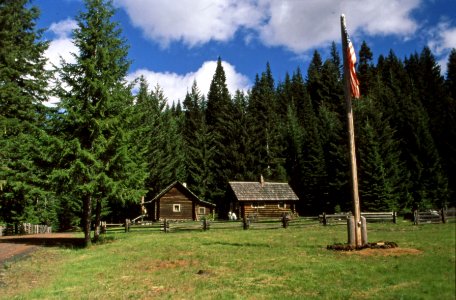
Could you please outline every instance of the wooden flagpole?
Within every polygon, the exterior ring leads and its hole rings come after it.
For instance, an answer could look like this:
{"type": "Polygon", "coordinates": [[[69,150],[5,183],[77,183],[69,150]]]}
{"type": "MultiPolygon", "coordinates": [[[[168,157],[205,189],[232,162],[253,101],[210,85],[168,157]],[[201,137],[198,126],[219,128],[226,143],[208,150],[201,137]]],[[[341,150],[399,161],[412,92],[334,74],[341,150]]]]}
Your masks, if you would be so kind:
{"type": "Polygon", "coordinates": [[[348,45],[347,33],[346,32],[345,16],[342,13],[341,18],[341,24],[342,46],[344,70],[344,93],[346,102],[347,124],[348,128],[349,146],[350,155],[351,175],[352,194],[353,202],[353,211],[355,222],[355,239],[356,247],[362,247],[361,221],[358,187],[357,168],[355,146],[355,141],[354,126],[353,113],[350,88],[350,79],[347,77],[350,73],[347,53],[348,45]]]}

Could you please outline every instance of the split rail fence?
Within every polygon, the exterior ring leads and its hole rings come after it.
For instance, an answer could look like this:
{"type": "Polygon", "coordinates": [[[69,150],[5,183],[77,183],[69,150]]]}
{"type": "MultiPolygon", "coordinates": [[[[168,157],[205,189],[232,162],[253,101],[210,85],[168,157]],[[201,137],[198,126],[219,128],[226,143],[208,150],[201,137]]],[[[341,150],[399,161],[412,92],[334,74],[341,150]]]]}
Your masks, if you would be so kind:
{"type": "Polygon", "coordinates": [[[146,222],[135,224],[128,219],[123,223],[110,224],[102,221],[100,228],[102,233],[115,232],[151,231],[174,232],[180,231],[209,230],[223,230],[264,229],[275,229],[293,227],[300,227],[319,226],[318,221],[318,217],[302,217],[293,219],[286,217],[279,219],[259,219],[257,220],[249,219],[237,221],[213,220],[189,221],[167,220],[163,220],[155,222],[146,222]]]}
{"type": "Polygon", "coordinates": [[[22,223],[20,224],[10,225],[4,226],[0,226],[0,236],[7,236],[21,234],[31,235],[32,234],[39,234],[52,233],[52,227],[45,225],[39,225],[28,223],[22,223]]]}
{"type": "MultiPolygon", "coordinates": [[[[324,225],[347,225],[347,218],[351,215],[350,213],[328,214],[324,213],[315,217],[304,217],[290,218],[286,216],[280,219],[266,219],[248,218],[244,220],[234,221],[217,220],[213,221],[206,220],[196,221],[163,220],[156,222],[146,221],[136,223],[127,219],[124,223],[110,224],[103,222],[100,226],[102,233],[121,231],[127,232],[136,231],[151,231],[171,232],[201,230],[219,230],[272,229],[315,226],[324,225]]],[[[429,217],[429,212],[417,212],[414,224],[456,222],[456,209],[452,208],[438,213],[438,218],[435,217],[435,212],[433,212],[433,217],[429,217]]],[[[367,222],[371,223],[375,222],[392,223],[397,223],[397,212],[390,212],[362,212],[361,216],[365,217],[367,222]]]]}
{"type": "MultiPolygon", "coordinates": [[[[367,222],[371,223],[376,222],[388,222],[397,223],[397,212],[390,211],[392,212],[361,212],[361,216],[365,217],[367,222]]],[[[347,220],[351,215],[351,213],[346,213],[328,214],[324,213],[318,216],[320,222],[324,225],[328,225],[347,224],[347,220]]]]}

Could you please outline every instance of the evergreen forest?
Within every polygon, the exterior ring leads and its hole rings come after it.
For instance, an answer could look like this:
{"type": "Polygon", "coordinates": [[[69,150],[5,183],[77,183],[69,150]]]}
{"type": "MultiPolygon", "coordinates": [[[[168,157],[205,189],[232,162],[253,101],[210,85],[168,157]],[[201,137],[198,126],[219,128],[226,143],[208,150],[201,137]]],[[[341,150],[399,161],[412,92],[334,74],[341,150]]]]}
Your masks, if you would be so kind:
{"type": "MultiPolygon", "coordinates": [[[[73,54],[75,62],[64,62],[55,70],[47,70],[44,52],[49,45],[43,38],[43,29],[35,28],[40,11],[26,0],[0,1],[0,223],[9,224],[20,222],[51,225],[60,231],[82,226],[87,235],[91,225],[103,220],[120,220],[140,215],[140,197],[150,200],[173,181],[184,182],[200,198],[217,204],[219,217],[224,217],[229,207],[226,196],[229,181],[257,181],[262,174],[266,181],[288,182],[300,199],[297,209],[300,215],[315,215],[322,212],[349,211],[351,207],[347,131],[341,57],[334,42],[330,46],[329,57],[325,58],[315,51],[307,70],[295,69],[286,74],[279,74],[283,81],[275,80],[269,64],[256,77],[250,91],[229,93],[220,57],[207,95],[202,94],[195,81],[182,102],[165,97],[161,86],[152,86],[142,77],[133,84],[125,81],[129,69],[128,44],[118,24],[111,19],[116,12],[110,0],[85,0],[86,9],[76,17],[78,26],[72,34],[79,52],[73,54]],[[43,105],[51,96],[60,99],[57,108],[43,105]],[[167,105],[168,100],[175,100],[172,106],[167,105]]],[[[396,56],[393,50],[373,60],[374,55],[365,41],[359,50],[357,70],[362,96],[353,102],[361,211],[393,211],[408,212],[416,208],[425,209],[455,206],[456,171],[456,48],[451,51],[444,76],[431,50],[426,47],[402,59],[396,56]]]]}

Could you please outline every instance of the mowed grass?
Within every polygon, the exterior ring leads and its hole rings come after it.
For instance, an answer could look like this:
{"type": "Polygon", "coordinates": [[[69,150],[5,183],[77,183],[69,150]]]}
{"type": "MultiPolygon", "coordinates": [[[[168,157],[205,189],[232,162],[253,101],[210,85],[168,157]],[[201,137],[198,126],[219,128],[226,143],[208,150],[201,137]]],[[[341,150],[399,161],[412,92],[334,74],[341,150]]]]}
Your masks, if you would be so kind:
{"type": "Polygon", "coordinates": [[[346,241],[346,226],[310,226],[303,228],[260,230],[220,230],[176,232],[172,233],[148,232],[116,233],[114,241],[86,249],[44,248],[34,253],[28,258],[4,266],[0,299],[218,299],[455,299],[455,224],[426,225],[414,226],[407,222],[400,224],[368,224],[369,241],[395,241],[401,249],[371,251],[339,252],[326,250],[326,245],[346,241]]]}

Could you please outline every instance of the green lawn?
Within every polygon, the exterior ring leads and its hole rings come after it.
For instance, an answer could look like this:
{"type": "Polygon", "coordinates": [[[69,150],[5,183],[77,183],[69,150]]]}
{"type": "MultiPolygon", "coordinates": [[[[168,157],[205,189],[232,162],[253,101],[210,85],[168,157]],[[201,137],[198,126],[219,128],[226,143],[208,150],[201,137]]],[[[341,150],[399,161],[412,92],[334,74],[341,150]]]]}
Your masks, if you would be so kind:
{"type": "Polygon", "coordinates": [[[396,224],[368,224],[369,241],[395,241],[401,249],[377,251],[338,252],[326,250],[326,245],[346,241],[346,226],[313,226],[297,228],[244,231],[240,229],[228,230],[192,231],[168,233],[152,232],[111,233],[115,238],[113,242],[94,246],[89,249],[70,249],[46,248],[32,254],[30,258],[13,263],[4,266],[3,284],[0,288],[1,299],[135,299],[321,299],[455,299],[455,224],[426,225],[414,226],[409,223],[396,224]]]}

